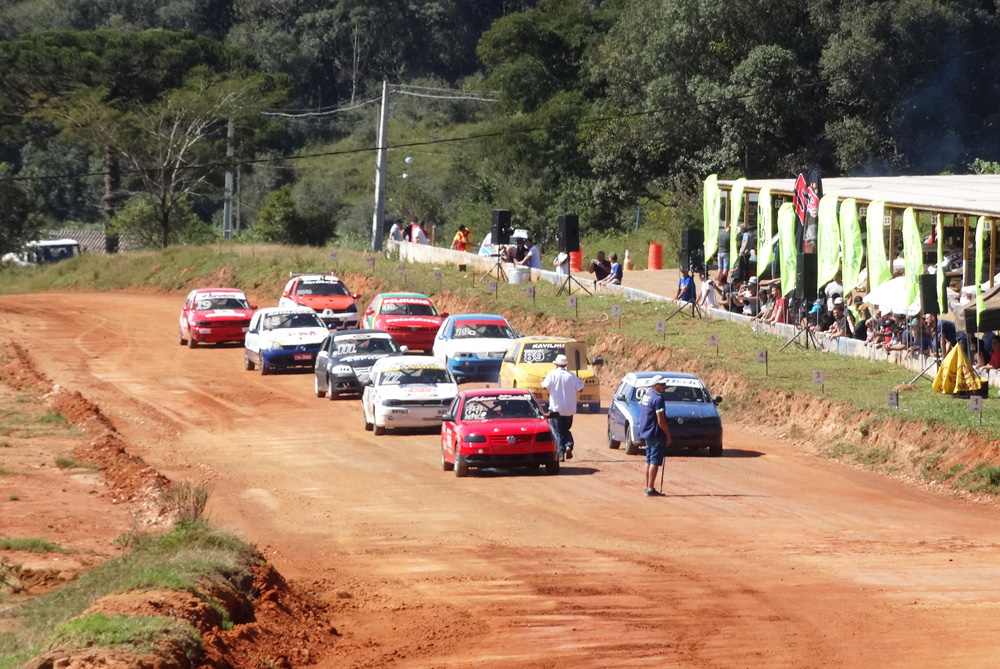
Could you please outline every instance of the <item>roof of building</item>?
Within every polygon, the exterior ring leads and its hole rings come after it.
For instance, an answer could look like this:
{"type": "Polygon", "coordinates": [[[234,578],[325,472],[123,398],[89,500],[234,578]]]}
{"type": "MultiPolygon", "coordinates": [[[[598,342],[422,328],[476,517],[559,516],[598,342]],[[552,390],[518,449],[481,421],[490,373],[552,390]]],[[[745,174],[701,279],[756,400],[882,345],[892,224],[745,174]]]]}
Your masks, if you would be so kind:
{"type": "MultiPolygon", "coordinates": [[[[854,198],[861,203],[869,203],[876,200],[884,200],[887,207],[907,208],[911,206],[918,210],[992,217],[1000,217],[1000,175],[940,175],[932,176],[876,177],[850,177],[822,178],[823,195],[834,194],[841,198],[854,198]]],[[[772,194],[791,195],[794,191],[795,179],[747,180],[744,191],[758,192],[770,183],[772,194]]],[[[729,191],[734,181],[730,180],[719,181],[719,187],[729,191]]]]}

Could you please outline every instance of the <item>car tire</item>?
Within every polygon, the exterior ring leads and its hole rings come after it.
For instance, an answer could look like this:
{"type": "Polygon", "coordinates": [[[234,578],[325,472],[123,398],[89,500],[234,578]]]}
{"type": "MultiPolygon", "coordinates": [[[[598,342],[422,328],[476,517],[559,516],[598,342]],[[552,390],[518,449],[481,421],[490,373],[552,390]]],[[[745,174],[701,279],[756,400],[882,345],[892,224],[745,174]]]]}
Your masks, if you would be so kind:
{"type": "Polygon", "coordinates": [[[384,426],[379,426],[375,425],[373,429],[375,435],[378,436],[384,435],[386,431],[386,427],[384,426]]]}
{"type": "Polygon", "coordinates": [[[625,438],[624,442],[625,446],[625,451],[627,455],[639,455],[639,445],[632,440],[630,426],[627,422],[624,429],[625,431],[625,438]]]}
{"type": "Polygon", "coordinates": [[[319,377],[314,373],[314,391],[317,398],[323,398],[327,395],[325,388],[321,388],[319,381],[319,377]]]}
{"type": "Polygon", "coordinates": [[[454,463],[447,462],[445,458],[444,450],[442,447],[441,454],[441,463],[443,471],[452,471],[454,468],[454,463]]]}
{"type": "Polygon", "coordinates": [[[557,475],[560,470],[560,465],[559,461],[553,461],[545,463],[545,469],[546,475],[557,475]]]}
{"type": "MultiPolygon", "coordinates": [[[[367,417],[365,414],[364,419],[364,427],[366,431],[373,431],[374,427],[373,423],[368,422],[367,417]]],[[[363,416],[364,414],[364,408],[363,410],[363,416]]]]}
{"type": "Polygon", "coordinates": [[[262,355],[259,365],[259,371],[262,376],[267,375],[271,372],[266,363],[262,355]]]}
{"type": "Polygon", "coordinates": [[[332,379],[328,377],[327,384],[327,389],[326,394],[329,400],[331,401],[338,400],[339,396],[338,392],[334,390],[333,385],[332,379]]]}
{"type": "Polygon", "coordinates": [[[197,348],[198,344],[192,333],[189,333],[189,337],[187,343],[188,343],[188,347],[192,349],[197,348]]]}
{"type": "Polygon", "coordinates": [[[710,445],[708,451],[710,457],[721,457],[723,453],[723,446],[721,442],[716,444],[710,445]]]}
{"type": "Polygon", "coordinates": [[[453,466],[455,476],[458,478],[466,477],[469,472],[469,466],[465,463],[460,455],[455,457],[455,462],[453,466]]]}
{"type": "Polygon", "coordinates": [[[186,344],[187,342],[183,336],[182,330],[179,325],[178,330],[178,344],[182,346],[186,344]]]}
{"type": "Polygon", "coordinates": [[[607,428],[607,445],[609,449],[620,449],[621,442],[612,438],[611,424],[609,420],[607,428]]]}
{"type": "Polygon", "coordinates": [[[249,371],[253,371],[255,368],[255,364],[250,360],[247,352],[245,350],[244,362],[244,366],[245,370],[249,371]]]}
{"type": "Polygon", "coordinates": [[[596,414],[600,412],[601,408],[601,402],[599,398],[596,402],[592,402],[588,404],[588,411],[592,414],[596,414]]]}

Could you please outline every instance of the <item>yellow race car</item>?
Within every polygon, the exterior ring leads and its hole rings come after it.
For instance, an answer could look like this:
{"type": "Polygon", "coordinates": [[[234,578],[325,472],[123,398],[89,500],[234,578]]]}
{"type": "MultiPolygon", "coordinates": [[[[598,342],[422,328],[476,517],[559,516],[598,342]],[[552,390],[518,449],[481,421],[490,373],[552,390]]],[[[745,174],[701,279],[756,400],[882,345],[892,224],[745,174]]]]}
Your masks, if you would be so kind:
{"type": "Polygon", "coordinates": [[[576,372],[585,385],[578,398],[578,403],[586,406],[590,413],[597,413],[601,408],[600,386],[595,367],[604,364],[599,357],[592,362],[588,359],[586,344],[566,337],[528,336],[515,340],[507,351],[501,365],[499,377],[500,388],[521,388],[529,390],[540,404],[547,404],[548,393],[541,385],[542,380],[553,369],[556,356],[561,354],[566,355],[568,360],[567,369],[576,372]]]}

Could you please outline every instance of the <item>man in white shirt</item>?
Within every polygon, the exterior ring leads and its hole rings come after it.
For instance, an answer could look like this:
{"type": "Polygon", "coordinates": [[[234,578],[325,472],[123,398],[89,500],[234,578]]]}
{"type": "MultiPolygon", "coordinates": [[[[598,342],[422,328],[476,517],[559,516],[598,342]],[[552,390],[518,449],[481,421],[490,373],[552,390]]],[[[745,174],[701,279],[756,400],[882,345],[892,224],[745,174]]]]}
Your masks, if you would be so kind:
{"type": "Polygon", "coordinates": [[[421,223],[413,228],[413,242],[425,245],[429,245],[430,243],[425,231],[426,225],[425,223],[421,223]]]}
{"type": "Polygon", "coordinates": [[[389,235],[390,240],[397,241],[403,241],[402,225],[403,221],[402,219],[397,219],[390,228],[389,235]]]}
{"type": "Polygon", "coordinates": [[[564,354],[560,354],[554,359],[555,368],[546,375],[540,386],[549,392],[548,418],[552,430],[556,438],[560,462],[571,458],[574,442],[570,431],[576,410],[578,395],[584,388],[582,380],[575,374],[566,369],[568,361],[564,354]]]}
{"type": "Polygon", "coordinates": [[[526,250],[525,256],[521,261],[517,262],[518,265],[527,266],[534,269],[542,269],[539,248],[533,243],[533,239],[529,237],[525,240],[526,250]]]}

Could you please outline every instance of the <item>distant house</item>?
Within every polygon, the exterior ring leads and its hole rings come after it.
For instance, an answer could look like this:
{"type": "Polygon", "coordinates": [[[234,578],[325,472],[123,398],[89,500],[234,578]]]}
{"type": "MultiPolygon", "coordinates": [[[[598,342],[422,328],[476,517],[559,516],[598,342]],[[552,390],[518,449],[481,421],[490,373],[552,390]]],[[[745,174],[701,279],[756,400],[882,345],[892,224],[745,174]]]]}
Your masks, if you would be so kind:
{"type": "MultiPolygon", "coordinates": [[[[91,253],[106,253],[105,231],[99,230],[55,229],[45,231],[44,238],[70,238],[78,241],[82,250],[91,253]]],[[[139,243],[127,236],[119,236],[118,252],[127,252],[140,250],[139,243]]]]}

